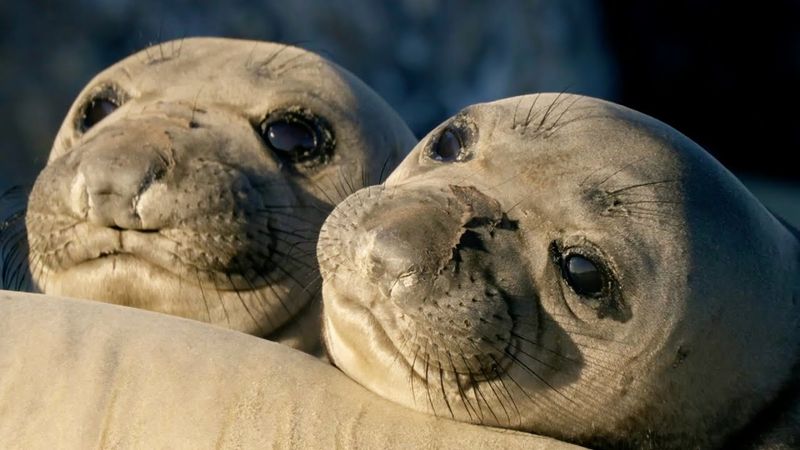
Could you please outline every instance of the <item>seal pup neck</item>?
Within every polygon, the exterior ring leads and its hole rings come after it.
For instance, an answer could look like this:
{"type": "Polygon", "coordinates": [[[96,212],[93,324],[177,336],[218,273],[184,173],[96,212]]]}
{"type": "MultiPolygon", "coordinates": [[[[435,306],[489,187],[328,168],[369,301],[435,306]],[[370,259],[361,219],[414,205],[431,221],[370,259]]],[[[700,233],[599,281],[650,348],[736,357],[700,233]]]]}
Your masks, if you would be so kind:
{"type": "MultiPolygon", "coordinates": [[[[789,448],[800,443],[800,381],[794,380],[786,384],[769,404],[764,407],[748,425],[728,438],[723,448],[759,449],[776,448],[789,448]]],[[[795,265],[787,269],[793,282],[793,287],[791,301],[796,312],[800,307],[800,230],[784,219],[773,214],[795,240],[791,243],[795,257],[795,265]]],[[[800,353],[793,355],[794,363],[791,373],[798,373],[800,369],[800,353]]],[[[800,318],[796,313],[795,317],[800,318]]]]}

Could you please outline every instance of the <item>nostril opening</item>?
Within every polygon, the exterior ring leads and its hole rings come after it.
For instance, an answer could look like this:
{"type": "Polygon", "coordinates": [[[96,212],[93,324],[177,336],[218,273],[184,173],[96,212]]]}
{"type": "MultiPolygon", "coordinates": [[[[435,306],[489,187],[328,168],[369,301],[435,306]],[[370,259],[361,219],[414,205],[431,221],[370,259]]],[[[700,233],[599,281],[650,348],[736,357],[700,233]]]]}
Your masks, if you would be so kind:
{"type": "Polygon", "coordinates": [[[166,167],[159,166],[154,168],[149,172],[147,177],[143,180],[143,184],[142,186],[143,190],[149,187],[153,182],[161,180],[163,178],[167,171],[166,167]]]}
{"type": "Polygon", "coordinates": [[[112,188],[108,187],[98,189],[89,191],[89,194],[96,197],[108,197],[118,195],[112,188]]]}
{"type": "Polygon", "coordinates": [[[465,230],[462,234],[459,240],[454,249],[454,250],[462,250],[467,249],[476,250],[482,252],[489,252],[485,244],[483,239],[480,234],[472,230],[465,230]]]}

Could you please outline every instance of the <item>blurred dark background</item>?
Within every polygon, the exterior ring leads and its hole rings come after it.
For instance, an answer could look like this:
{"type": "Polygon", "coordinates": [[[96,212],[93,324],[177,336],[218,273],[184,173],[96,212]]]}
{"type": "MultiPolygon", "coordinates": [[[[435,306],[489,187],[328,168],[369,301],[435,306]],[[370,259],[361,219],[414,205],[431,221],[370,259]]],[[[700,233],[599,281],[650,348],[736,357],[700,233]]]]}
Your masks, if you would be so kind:
{"type": "Polygon", "coordinates": [[[211,35],[289,42],[321,53],[358,75],[398,110],[419,137],[467,104],[536,91],[566,91],[591,95],[619,102],[669,123],[699,143],[737,174],[766,204],[796,224],[800,223],[800,170],[791,162],[800,147],[797,100],[800,89],[800,2],[775,0],[762,4],[702,0],[649,2],[614,0],[467,2],[452,0],[400,0],[386,3],[363,0],[227,1],[76,0],[69,2],[37,0],[25,2],[0,1],[0,162],[0,189],[15,183],[30,183],[44,162],[63,115],[79,90],[97,71],[151,43],[188,36],[211,35]]]}

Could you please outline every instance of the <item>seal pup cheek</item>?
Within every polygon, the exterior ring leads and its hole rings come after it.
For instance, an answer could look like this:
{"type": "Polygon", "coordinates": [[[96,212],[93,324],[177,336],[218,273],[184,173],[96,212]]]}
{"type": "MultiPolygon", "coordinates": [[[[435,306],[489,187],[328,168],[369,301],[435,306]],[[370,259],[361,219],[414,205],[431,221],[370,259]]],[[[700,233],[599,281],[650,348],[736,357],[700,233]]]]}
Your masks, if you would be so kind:
{"type": "Polygon", "coordinates": [[[326,297],[331,300],[324,308],[323,328],[325,348],[331,362],[355,380],[381,380],[381,384],[368,386],[377,390],[387,398],[392,398],[393,392],[392,386],[408,381],[405,375],[386,373],[385,366],[398,359],[397,349],[386,335],[380,323],[365,309],[359,306],[359,302],[343,298],[328,287],[326,297]]]}

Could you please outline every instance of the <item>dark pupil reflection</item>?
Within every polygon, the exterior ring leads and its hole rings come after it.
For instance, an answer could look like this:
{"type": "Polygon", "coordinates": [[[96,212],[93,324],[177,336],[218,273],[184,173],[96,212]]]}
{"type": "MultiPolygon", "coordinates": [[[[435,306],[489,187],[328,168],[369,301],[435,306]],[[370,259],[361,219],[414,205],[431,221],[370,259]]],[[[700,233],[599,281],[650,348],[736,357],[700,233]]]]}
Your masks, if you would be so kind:
{"type": "Polygon", "coordinates": [[[270,145],[276,150],[289,153],[299,152],[304,153],[312,151],[316,145],[316,140],[314,134],[310,128],[302,123],[296,122],[280,121],[267,125],[267,138],[270,145]]]}
{"type": "Polygon", "coordinates": [[[83,121],[83,126],[85,130],[93,126],[109,115],[115,110],[117,109],[117,105],[112,101],[105,99],[95,99],[90,104],[86,110],[83,121]]]}
{"type": "Polygon", "coordinates": [[[444,161],[452,161],[457,159],[461,151],[461,142],[454,132],[450,130],[445,130],[440,137],[434,149],[436,159],[444,161]]]}
{"type": "Polygon", "coordinates": [[[566,270],[569,284],[579,295],[594,296],[601,294],[603,290],[604,284],[602,273],[593,262],[579,255],[573,255],[568,257],[566,264],[566,270]]]}

